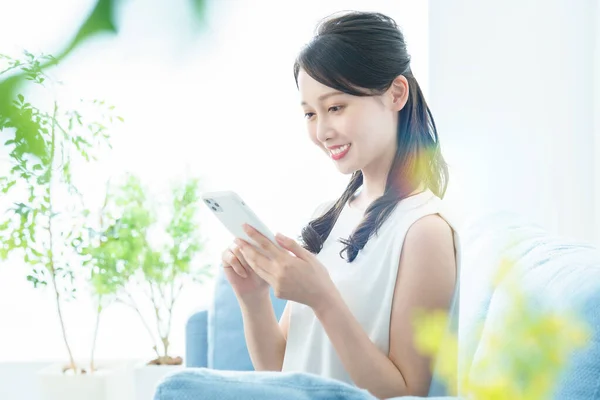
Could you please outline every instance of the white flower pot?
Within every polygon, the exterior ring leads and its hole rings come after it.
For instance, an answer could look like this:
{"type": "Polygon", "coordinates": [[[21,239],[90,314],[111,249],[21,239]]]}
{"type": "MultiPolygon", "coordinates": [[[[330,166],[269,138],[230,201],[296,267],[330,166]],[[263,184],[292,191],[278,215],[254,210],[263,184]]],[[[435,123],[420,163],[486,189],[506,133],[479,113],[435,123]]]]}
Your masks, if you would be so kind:
{"type": "Polygon", "coordinates": [[[38,383],[36,379],[36,375],[40,369],[45,368],[53,362],[39,361],[41,362],[0,362],[0,399],[14,399],[41,400],[41,394],[38,383]]]}
{"type": "Polygon", "coordinates": [[[183,365],[178,365],[174,366],[168,365],[147,365],[144,363],[138,363],[133,371],[134,377],[135,395],[134,400],[153,400],[156,387],[162,378],[169,374],[174,373],[183,369],[183,365]]]}
{"type": "Polygon", "coordinates": [[[38,371],[37,376],[42,400],[131,400],[133,391],[131,366],[127,363],[98,362],[96,367],[97,371],[91,374],[75,375],[63,373],[62,368],[64,364],[52,364],[38,371]]]}

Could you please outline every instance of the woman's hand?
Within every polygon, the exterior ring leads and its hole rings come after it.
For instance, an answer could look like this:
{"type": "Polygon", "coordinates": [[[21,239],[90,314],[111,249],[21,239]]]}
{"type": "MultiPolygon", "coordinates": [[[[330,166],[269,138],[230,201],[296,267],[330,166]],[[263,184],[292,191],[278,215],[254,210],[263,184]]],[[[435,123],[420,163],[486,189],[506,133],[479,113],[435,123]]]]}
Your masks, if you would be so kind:
{"type": "Polygon", "coordinates": [[[231,285],[237,297],[242,300],[251,297],[260,296],[264,294],[268,295],[268,283],[255,273],[253,269],[248,266],[248,263],[242,254],[237,244],[233,243],[222,253],[221,259],[224,270],[227,279],[231,285]]]}
{"type": "Polygon", "coordinates": [[[280,234],[276,235],[276,240],[282,248],[278,247],[262,234],[246,224],[243,230],[258,244],[258,248],[251,244],[239,238],[235,241],[238,245],[243,256],[252,270],[272,287],[276,296],[283,299],[290,300],[307,305],[315,309],[326,303],[336,289],[325,267],[317,260],[316,256],[304,248],[295,241],[280,234]]]}

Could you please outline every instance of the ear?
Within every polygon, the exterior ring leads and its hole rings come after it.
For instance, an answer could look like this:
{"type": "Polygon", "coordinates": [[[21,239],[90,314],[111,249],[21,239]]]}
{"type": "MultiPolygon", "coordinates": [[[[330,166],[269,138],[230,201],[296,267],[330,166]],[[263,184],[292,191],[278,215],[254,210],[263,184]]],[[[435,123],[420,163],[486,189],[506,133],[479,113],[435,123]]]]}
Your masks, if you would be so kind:
{"type": "Polygon", "coordinates": [[[391,104],[390,104],[394,111],[398,112],[403,109],[406,104],[408,100],[409,92],[409,85],[407,79],[402,75],[398,75],[394,80],[388,91],[391,104]]]}

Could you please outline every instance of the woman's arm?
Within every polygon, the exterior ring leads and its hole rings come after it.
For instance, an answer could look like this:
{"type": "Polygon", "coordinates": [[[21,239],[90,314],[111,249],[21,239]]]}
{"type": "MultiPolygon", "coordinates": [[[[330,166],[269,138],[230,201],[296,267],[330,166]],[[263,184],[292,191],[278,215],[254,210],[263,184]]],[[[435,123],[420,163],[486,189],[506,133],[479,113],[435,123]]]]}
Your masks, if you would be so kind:
{"type": "MultiPolygon", "coordinates": [[[[244,322],[244,327],[245,337],[248,349],[253,365],[257,371],[262,370],[266,370],[281,371],[288,334],[290,317],[290,306],[289,301],[286,305],[277,327],[276,325],[277,321],[270,300],[267,295],[267,299],[262,298],[248,302],[240,301],[240,305],[244,322]]],[[[332,205],[331,200],[320,204],[311,215],[311,220],[322,214],[332,205]]]]}
{"type": "Polygon", "coordinates": [[[415,310],[449,309],[453,295],[456,278],[456,262],[452,230],[442,218],[436,215],[423,218],[414,223],[407,233],[402,251],[392,306],[390,332],[390,350],[388,355],[381,352],[370,339],[344,302],[337,290],[332,292],[328,300],[313,308],[351,378],[357,386],[366,389],[378,398],[388,398],[406,395],[426,395],[431,381],[431,376],[428,358],[421,356],[414,347],[413,340],[412,320],[415,310]]]}
{"type": "MultiPolygon", "coordinates": [[[[276,318],[268,292],[266,296],[257,296],[256,298],[241,300],[240,304],[243,320],[245,337],[250,357],[256,371],[281,371],[282,367],[286,343],[287,326],[280,326],[276,318]]],[[[282,318],[282,325],[288,318],[288,308],[287,305],[282,318]]]]}

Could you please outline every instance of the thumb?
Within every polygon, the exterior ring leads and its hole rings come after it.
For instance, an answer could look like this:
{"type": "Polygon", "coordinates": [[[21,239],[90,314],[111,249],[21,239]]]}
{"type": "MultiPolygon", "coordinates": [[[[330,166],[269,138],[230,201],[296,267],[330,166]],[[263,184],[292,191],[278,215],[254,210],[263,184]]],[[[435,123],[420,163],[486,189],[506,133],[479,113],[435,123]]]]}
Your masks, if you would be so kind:
{"type": "Polygon", "coordinates": [[[302,247],[299,243],[292,239],[278,232],[275,237],[278,243],[285,249],[291,252],[298,257],[302,259],[307,260],[312,256],[312,253],[302,247]]]}

